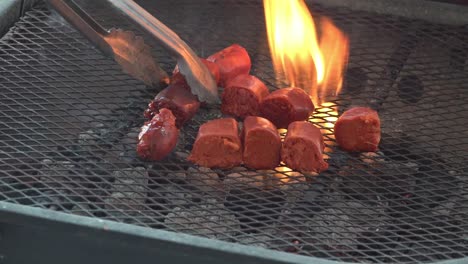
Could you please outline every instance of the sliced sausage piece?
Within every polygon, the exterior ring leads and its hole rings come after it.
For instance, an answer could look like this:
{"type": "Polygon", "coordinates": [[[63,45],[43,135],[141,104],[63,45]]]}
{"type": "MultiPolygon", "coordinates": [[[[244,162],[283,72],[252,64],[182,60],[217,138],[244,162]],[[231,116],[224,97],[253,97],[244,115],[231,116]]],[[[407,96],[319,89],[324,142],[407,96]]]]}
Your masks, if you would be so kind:
{"type": "Polygon", "coordinates": [[[220,74],[220,80],[219,85],[224,88],[228,80],[240,75],[249,73],[251,68],[251,61],[248,53],[246,49],[241,46],[237,44],[234,44],[208,57],[207,60],[213,62],[218,65],[220,74]]]}
{"type": "MultiPolygon", "coordinates": [[[[153,101],[149,104],[148,108],[153,114],[158,113],[159,110],[163,108],[169,109],[175,115],[176,119],[176,125],[178,128],[182,127],[184,123],[191,119],[196,113],[200,107],[200,103],[195,95],[191,93],[186,82],[176,82],[171,84],[159,93],[156,96],[153,101]]],[[[145,110],[145,116],[151,117],[151,113],[147,113],[145,110]]]]}
{"type": "Polygon", "coordinates": [[[293,87],[289,88],[285,88],[277,90],[269,94],[262,102],[260,106],[260,110],[261,116],[268,119],[279,128],[287,128],[290,123],[296,121],[303,121],[308,119],[308,118],[313,112],[315,108],[309,96],[302,89],[293,87]]]}
{"type": "MultiPolygon", "coordinates": [[[[205,64],[212,75],[217,84],[220,85],[220,71],[218,66],[216,63],[209,61],[206,59],[200,58],[201,62],[205,64]]],[[[181,81],[181,78],[184,82],[185,80],[185,79],[181,73],[180,74],[178,66],[177,64],[175,68],[173,71],[173,77],[171,78],[172,82],[171,80],[172,83],[176,81],[181,81]]]]}
{"type": "Polygon", "coordinates": [[[278,166],[280,161],[281,139],[276,127],[268,120],[261,117],[249,116],[245,118],[243,123],[242,136],[244,150],[243,151],[243,161],[246,166],[253,169],[273,169],[278,166]]]}
{"type": "Polygon", "coordinates": [[[254,116],[259,116],[259,107],[261,102],[269,93],[268,89],[263,82],[254,76],[250,75],[240,75],[230,80],[229,80],[223,92],[221,110],[225,114],[237,117],[244,118],[249,115],[254,116]]]}
{"type": "Polygon", "coordinates": [[[284,140],[281,152],[281,158],[286,165],[292,169],[307,172],[320,172],[328,168],[328,163],[325,162],[323,158],[324,143],[322,135],[319,128],[306,121],[297,121],[292,123],[288,126],[288,130],[284,140]]]}
{"type": "Polygon", "coordinates": [[[241,164],[242,158],[242,147],[239,135],[237,122],[232,118],[223,118],[209,121],[200,126],[197,137],[190,155],[189,155],[188,160],[201,166],[212,168],[230,168],[241,164]]]}
{"type": "Polygon", "coordinates": [[[364,107],[355,107],[344,112],[338,119],[334,127],[334,133],[336,141],[341,148],[347,151],[359,151],[372,152],[377,150],[381,137],[381,133],[380,120],[377,112],[372,109],[364,107]]]}
{"type": "Polygon", "coordinates": [[[175,117],[169,109],[160,109],[159,113],[154,116],[151,120],[145,123],[142,127],[138,138],[137,153],[142,159],[157,161],[162,159],[165,157],[175,148],[179,134],[179,130],[175,124],[175,117]]]}

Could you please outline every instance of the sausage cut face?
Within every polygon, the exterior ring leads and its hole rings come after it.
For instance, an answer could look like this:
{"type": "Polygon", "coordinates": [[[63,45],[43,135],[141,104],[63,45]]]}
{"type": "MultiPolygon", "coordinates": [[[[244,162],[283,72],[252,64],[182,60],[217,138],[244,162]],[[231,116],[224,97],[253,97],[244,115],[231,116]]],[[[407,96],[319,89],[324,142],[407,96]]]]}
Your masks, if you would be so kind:
{"type": "Polygon", "coordinates": [[[221,111],[225,114],[244,119],[248,115],[255,116],[259,115],[259,107],[261,102],[269,93],[268,89],[262,81],[251,75],[240,75],[230,80],[224,90],[222,96],[222,100],[221,111]]]}
{"type": "Polygon", "coordinates": [[[375,110],[365,107],[354,107],[344,112],[338,119],[335,125],[334,130],[335,139],[341,148],[347,151],[359,151],[372,152],[377,150],[381,137],[381,129],[380,120],[378,114],[375,110]]]}
{"type": "MultiPolygon", "coordinates": [[[[200,58],[200,61],[207,67],[218,86],[219,86],[220,82],[220,73],[218,65],[215,63],[206,59],[200,58]]],[[[173,71],[173,76],[171,82],[172,83],[182,80],[183,81],[185,81],[185,77],[181,74],[179,70],[178,66],[177,64],[175,68],[173,71]]]]}
{"type": "Polygon", "coordinates": [[[244,149],[243,152],[243,161],[245,166],[254,169],[273,169],[278,166],[280,161],[281,139],[276,127],[268,120],[261,117],[249,116],[244,119],[242,133],[242,137],[244,149]]]}
{"type": "Polygon", "coordinates": [[[190,89],[185,81],[181,82],[175,82],[171,84],[163,90],[157,94],[153,101],[149,104],[148,109],[154,113],[156,113],[161,109],[165,108],[170,110],[174,115],[176,119],[176,125],[178,128],[182,127],[184,123],[191,119],[196,113],[200,107],[200,103],[195,95],[190,92],[190,89]]]}
{"type": "Polygon", "coordinates": [[[197,137],[193,146],[191,153],[188,158],[189,161],[204,167],[230,168],[241,164],[242,160],[242,147],[239,135],[237,122],[232,118],[222,118],[209,121],[200,126],[197,137]]]}
{"type": "Polygon", "coordinates": [[[316,172],[318,173],[328,168],[328,163],[325,162],[323,158],[324,143],[322,135],[319,128],[312,124],[306,121],[297,121],[292,123],[288,126],[288,130],[282,146],[281,155],[282,160],[289,168],[305,172],[316,172]]]}
{"type": "Polygon", "coordinates": [[[301,88],[290,87],[292,88],[285,88],[277,90],[269,94],[262,102],[260,106],[260,110],[261,116],[266,118],[269,120],[279,128],[287,128],[291,122],[307,120],[314,110],[314,106],[309,96],[301,88]]]}

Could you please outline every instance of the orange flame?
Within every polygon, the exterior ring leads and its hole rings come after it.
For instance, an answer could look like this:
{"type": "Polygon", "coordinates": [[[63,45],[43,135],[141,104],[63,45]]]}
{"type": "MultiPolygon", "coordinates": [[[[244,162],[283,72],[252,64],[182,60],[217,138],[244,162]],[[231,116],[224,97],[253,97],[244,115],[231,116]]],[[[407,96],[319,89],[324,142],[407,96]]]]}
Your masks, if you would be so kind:
{"type": "Polygon", "coordinates": [[[320,28],[321,35],[318,37],[314,20],[303,0],[264,0],[264,6],[269,44],[274,67],[279,79],[283,76],[288,80],[290,86],[299,87],[305,90],[311,97],[316,106],[320,106],[329,95],[337,95],[341,89],[344,69],[348,58],[348,38],[327,18],[321,19],[320,28]]]}

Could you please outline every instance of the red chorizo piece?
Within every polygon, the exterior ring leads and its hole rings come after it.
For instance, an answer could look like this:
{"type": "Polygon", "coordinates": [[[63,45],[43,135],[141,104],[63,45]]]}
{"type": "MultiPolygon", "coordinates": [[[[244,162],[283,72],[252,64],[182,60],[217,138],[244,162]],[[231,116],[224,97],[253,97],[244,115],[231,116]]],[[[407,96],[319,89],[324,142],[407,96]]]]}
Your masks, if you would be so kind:
{"type": "Polygon", "coordinates": [[[279,128],[287,128],[290,123],[296,121],[303,121],[308,119],[308,118],[313,112],[315,108],[310,98],[302,89],[290,87],[292,88],[285,88],[277,90],[269,94],[262,102],[260,106],[260,110],[261,116],[268,119],[279,128]]]}
{"type": "Polygon", "coordinates": [[[268,120],[261,117],[249,116],[244,119],[242,132],[243,148],[243,161],[246,166],[253,169],[274,169],[278,165],[280,161],[281,139],[276,127],[268,120]]]}
{"type": "Polygon", "coordinates": [[[225,114],[243,118],[250,115],[255,116],[259,115],[259,106],[261,102],[269,93],[268,89],[263,82],[254,76],[250,75],[240,75],[230,80],[229,80],[222,94],[222,100],[221,111],[225,114]]]}
{"type": "Polygon", "coordinates": [[[189,89],[187,84],[184,79],[184,82],[176,82],[171,84],[159,93],[156,96],[152,102],[148,105],[149,113],[145,112],[145,116],[151,117],[151,111],[153,114],[158,112],[160,109],[164,108],[168,109],[172,111],[176,118],[176,125],[178,128],[182,127],[184,123],[191,119],[196,113],[200,107],[200,103],[195,95],[192,94],[189,89]]]}
{"type": "MultiPolygon", "coordinates": [[[[212,75],[217,84],[219,85],[220,81],[220,71],[218,65],[215,63],[202,58],[200,58],[201,62],[205,64],[212,75]]],[[[173,75],[171,79],[172,84],[173,83],[177,81],[181,81],[181,80],[185,81],[185,79],[179,71],[178,66],[177,64],[175,68],[173,71],[173,75]]]]}
{"type": "Polygon", "coordinates": [[[381,133],[380,120],[377,112],[369,108],[363,107],[355,107],[344,112],[338,119],[334,127],[334,133],[336,141],[341,148],[347,151],[357,151],[372,152],[377,150],[381,137],[381,133]]]}
{"type": "Polygon", "coordinates": [[[239,135],[237,122],[232,118],[223,118],[209,121],[200,126],[197,137],[190,155],[189,155],[188,160],[201,166],[211,168],[215,167],[220,168],[230,168],[241,164],[242,158],[242,147],[239,135]]]}
{"type": "Polygon", "coordinates": [[[144,124],[141,129],[138,139],[139,141],[137,145],[137,154],[143,159],[157,161],[162,159],[165,157],[175,148],[179,134],[179,130],[175,125],[175,117],[169,109],[160,109],[159,113],[155,115],[152,119],[144,124]]]}
{"type": "Polygon", "coordinates": [[[325,162],[323,158],[324,143],[322,135],[319,128],[306,121],[297,121],[292,123],[288,126],[288,130],[284,140],[281,152],[281,158],[286,165],[292,169],[307,172],[320,172],[328,168],[328,163],[325,162]]]}
{"type": "Polygon", "coordinates": [[[230,78],[231,79],[239,75],[248,74],[251,68],[251,61],[248,53],[245,48],[237,44],[234,44],[208,57],[207,60],[213,62],[218,65],[220,73],[220,80],[219,85],[224,88],[230,78]]]}

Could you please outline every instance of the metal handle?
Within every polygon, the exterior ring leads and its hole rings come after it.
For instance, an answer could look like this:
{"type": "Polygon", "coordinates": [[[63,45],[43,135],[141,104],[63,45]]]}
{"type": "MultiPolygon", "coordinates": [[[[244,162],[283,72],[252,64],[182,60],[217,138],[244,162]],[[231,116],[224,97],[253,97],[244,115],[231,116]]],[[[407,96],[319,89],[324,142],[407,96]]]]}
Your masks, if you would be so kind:
{"type": "Polygon", "coordinates": [[[172,53],[177,56],[181,56],[186,57],[191,50],[187,44],[175,33],[169,28],[140,6],[132,0],[109,0],[112,4],[122,11],[134,21],[144,28],[151,34],[156,38],[172,53]]]}
{"type": "Polygon", "coordinates": [[[56,11],[62,16],[70,23],[74,26],[101,50],[101,51],[110,56],[113,56],[113,51],[110,45],[105,41],[104,37],[108,35],[109,31],[106,30],[100,25],[92,18],[72,0],[47,0],[56,11]]]}
{"type": "Polygon", "coordinates": [[[196,95],[201,102],[218,103],[219,99],[218,94],[217,85],[207,67],[202,63],[200,59],[190,47],[175,33],[169,28],[137,4],[132,0],[109,0],[112,4],[126,14],[129,18],[148,31],[151,35],[162,43],[168,51],[173,53],[177,59],[180,71],[185,77],[191,88],[191,92],[196,95]]]}

